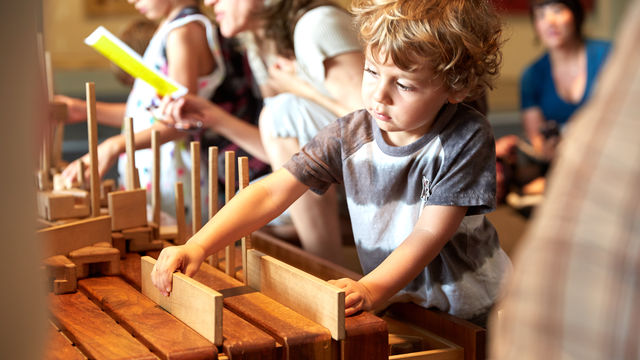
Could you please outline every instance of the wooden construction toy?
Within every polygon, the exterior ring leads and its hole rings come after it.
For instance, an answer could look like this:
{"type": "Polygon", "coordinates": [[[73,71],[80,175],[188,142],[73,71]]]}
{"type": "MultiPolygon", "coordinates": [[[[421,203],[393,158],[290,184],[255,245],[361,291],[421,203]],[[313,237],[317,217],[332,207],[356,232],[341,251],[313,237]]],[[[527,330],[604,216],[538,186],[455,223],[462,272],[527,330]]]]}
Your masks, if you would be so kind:
{"type": "Polygon", "coordinates": [[[101,216],[77,221],[62,225],[46,228],[38,231],[37,234],[42,246],[42,254],[44,258],[56,255],[67,255],[72,251],[84,247],[91,246],[97,242],[106,242],[111,244],[111,216],[101,216]]]}
{"type": "Polygon", "coordinates": [[[86,85],[87,122],[88,130],[89,149],[90,161],[90,182],[91,204],[91,216],[95,217],[100,216],[100,182],[98,168],[98,156],[97,149],[98,143],[96,110],[95,89],[95,84],[89,81],[86,85]]]}
{"type": "Polygon", "coordinates": [[[51,291],[55,294],[61,294],[75,292],[77,289],[77,275],[76,264],[63,255],[54,255],[43,260],[43,264],[51,291]]]}
{"type": "MultiPolygon", "coordinates": [[[[218,147],[212,145],[208,150],[208,192],[209,196],[208,211],[208,219],[211,219],[218,212],[218,165],[217,161],[218,157],[218,147]]],[[[207,262],[214,267],[218,267],[218,255],[216,254],[208,257],[207,262]]]]}
{"type": "Polygon", "coordinates": [[[119,274],[120,264],[120,253],[118,249],[111,247],[111,243],[107,243],[107,246],[90,246],[71,251],[68,255],[69,260],[76,264],[77,268],[77,278],[81,279],[89,276],[98,274],[103,275],[115,275],[119,274]]]}
{"type": "Polygon", "coordinates": [[[127,190],[110,192],[108,195],[108,202],[109,214],[112,220],[111,229],[115,231],[147,225],[146,198],[146,192],[143,188],[136,190],[127,190]]]}
{"type": "MultiPolygon", "coordinates": [[[[231,151],[225,151],[225,203],[227,203],[231,200],[235,193],[235,152],[231,151]]],[[[234,277],[236,269],[235,264],[235,244],[232,244],[225,247],[225,271],[227,275],[234,277]]]]}
{"type": "Polygon", "coordinates": [[[44,219],[51,221],[74,218],[82,218],[90,215],[89,193],[83,190],[75,189],[65,190],[43,191],[37,193],[37,204],[38,216],[44,219]]]}

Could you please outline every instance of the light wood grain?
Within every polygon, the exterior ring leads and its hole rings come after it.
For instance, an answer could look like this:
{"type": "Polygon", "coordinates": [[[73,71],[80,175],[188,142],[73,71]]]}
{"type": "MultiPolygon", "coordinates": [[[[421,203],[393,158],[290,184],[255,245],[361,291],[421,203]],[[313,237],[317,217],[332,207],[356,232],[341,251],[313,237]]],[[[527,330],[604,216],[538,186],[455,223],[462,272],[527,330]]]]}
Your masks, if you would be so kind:
{"type": "Polygon", "coordinates": [[[141,260],[141,283],[142,293],[210,341],[217,345],[222,345],[222,294],[181,273],[173,273],[172,290],[169,296],[163,296],[151,281],[150,275],[156,260],[148,256],[143,256],[141,260]]]}
{"type": "Polygon", "coordinates": [[[91,245],[97,242],[106,242],[111,243],[111,216],[101,216],[99,217],[86,219],[66,224],[43,229],[38,231],[37,233],[42,245],[42,255],[44,258],[56,255],[65,255],[74,250],[91,245]]]}
{"type": "Polygon", "coordinates": [[[134,179],[136,166],[135,165],[135,155],[134,157],[135,150],[134,143],[133,118],[129,117],[124,119],[125,139],[125,145],[127,162],[126,167],[126,190],[133,190],[136,188],[134,179]]]}
{"type": "Polygon", "coordinates": [[[191,156],[191,195],[192,197],[191,202],[193,210],[192,223],[192,234],[195,234],[202,226],[201,222],[202,210],[201,206],[200,165],[200,143],[196,141],[192,141],[190,144],[191,156]]]}
{"type": "MultiPolygon", "coordinates": [[[[229,202],[233,197],[235,193],[235,151],[225,151],[225,204],[229,202]]],[[[233,243],[225,247],[225,273],[235,278],[235,244],[233,243]]]]}
{"type": "Polygon", "coordinates": [[[160,147],[158,137],[158,130],[153,128],[151,135],[151,142],[153,158],[152,177],[152,205],[153,213],[152,219],[155,224],[160,227],[162,225],[160,221],[161,205],[160,182],[160,147]]]}
{"type": "Polygon", "coordinates": [[[247,255],[247,284],[255,289],[308,318],[328,328],[334,340],[341,340],[345,338],[345,294],[343,290],[274,258],[266,255],[256,250],[248,250],[247,255]]]}
{"type": "Polygon", "coordinates": [[[184,197],[183,182],[175,182],[175,197],[176,219],[177,223],[176,228],[177,232],[174,241],[175,245],[180,245],[186,243],[186,221],[185,216],[184,197]]]}
{"type": "MultiPolygon", "coordinates": [[[[238,157],[238,168],[239,190],[240,191],[247,187],[249,184],[249,170],[248,157],[238,157]]],[[[241,242],[241,246],[243,277],[243,282],[247,285],[247,251],[248,247],[247,247],[250,242],[251,234],[247,234],[246,236],[242,237],[241,242]]]]}
{"type": "Polygon", "coordinates": [[[116,191],[108,193],[108,207],[112,222],[112,229],[114,231],[147,225],[146,194],[146,190],[142,189],[132,190],[116,191]]]}
{"type": "MultiPolygon", "coordinates": [[[[208,214],[208,218],[211,219],[218,212],[218,196],[219,192],[218,187],[218,146],[212,146],[208,148],[208,191],[209,195],[208,214]]],[[[218,255],[217,253],[207,257],[207,262],[214,267],[218,267],[218,255]]]]}
{"type": "Polygon", "coordinates": [[[91,203],[91,216],[95,217],[100,216],[100,181],[98,167],[98,153],[97,148],[98,144],[97,123],[96,109],[95,90],[95,84],[89,81],[86,85],[87,127],[88,125],[88,137],[90,160],[90,181],[91,203]]]}

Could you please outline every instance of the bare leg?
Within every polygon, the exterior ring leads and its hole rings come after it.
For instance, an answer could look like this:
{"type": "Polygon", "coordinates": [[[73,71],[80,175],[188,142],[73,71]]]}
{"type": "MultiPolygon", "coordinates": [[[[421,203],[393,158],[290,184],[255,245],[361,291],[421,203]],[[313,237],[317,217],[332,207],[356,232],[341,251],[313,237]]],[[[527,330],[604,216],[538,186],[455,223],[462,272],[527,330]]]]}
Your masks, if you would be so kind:
{"type": "MultiPolygon", "coordinates": [[[[333,185],[325,194],[321,196],[309,191],[302,196],[290,206],[289,211],[298,236],[304,249],[337,264],[343,265],[342,243],[336,192],[333,185]]],[[[278,169],[296,153],[301,149],[297,138],[282,138],[274,137],[261,130],[261,136],[264,147],[271,164],[272,169],[278,169]]],[[[261,117],[265,116],[264,111],[261,117]]]]}

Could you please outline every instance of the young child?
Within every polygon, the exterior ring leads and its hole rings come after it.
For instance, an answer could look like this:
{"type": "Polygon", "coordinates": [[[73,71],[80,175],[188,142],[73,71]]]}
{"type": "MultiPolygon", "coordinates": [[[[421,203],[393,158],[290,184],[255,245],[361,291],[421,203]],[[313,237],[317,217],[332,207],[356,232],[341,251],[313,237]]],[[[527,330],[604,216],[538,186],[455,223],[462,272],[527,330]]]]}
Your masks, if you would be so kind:
{"type": "MultiPolygon", "coordinates": [[[[161,21],[142,57],[146,62],[188,88],[189,92],[207,98],[211,97],[224,78],[225,70],[218,42],[216,29],[208,18],[200,12],[197,0],[128,0],[144,15],[150,20],[161,21]]],[[[181,180],[185,186],[185,199],[190,197],[190,152],[185,140],[188,134],[158,123],[148,109],[160,103],[156,90],[145,82],[137,78],[126,103],[97,103],[97,118],[100,123],[121,127],[124,117],[132,117],[135,135],[135,147],[139,149],[150,147],[151,128],[159,130],[159,141],[164,144],[160,148],[161,166],[161,201],[163,210],[169,214],[175,214],[174,183],[181,180]]],[[[98,148],[100,175],[105,173],[125,150],[124,135],[117,135],[102,142],[98,148]]],[[[148,149],[135,151],[135,159],[139,174],[141,187],[149,189],[151,185],[152,152],[148,149]]],[[[70,110],[70,122],[86,120],[85,101],[63,97],[56,98],[68,103],[70,110]]],[[[121,156],[118,167],[121,185],[125,182],[126,156],[121,156]]],[[[72,164],[62,173],[65,177],[74,178],[77,167],[72,164]]]]}
{"type": "Polygon", "coordinates": [[[340,279],[331,282],[346,292],[346,316],[361,310],[376,310],[396,301],[412,301],[425,307],[434,307],[454,315],[482,324],[496,297],[504,274],[510,266],[510,261],[500,247],[495,229],[483,215],[495,207],[495,164],[494,141],[490,125],[480,113],[461,102],[482,93],[497,73],[500,60],[500,20],[487,1],[475,0],[382,1],[378,0],[356,0],[353,9],[367,50],[362,95],[366,108],[347,115],[325,128],[280,170],[242,191],[183,246],[165,248],[161,253],[151,275],[154,283],[165,295],[171,291],[171,273],[177,269],[192,277],[206,255],[219,250],[226,244],[259,227],[278,214],[307,190],[322,192],[332,183],[344,182],[356,245],[365,276],[360,280],[340,279]]]}

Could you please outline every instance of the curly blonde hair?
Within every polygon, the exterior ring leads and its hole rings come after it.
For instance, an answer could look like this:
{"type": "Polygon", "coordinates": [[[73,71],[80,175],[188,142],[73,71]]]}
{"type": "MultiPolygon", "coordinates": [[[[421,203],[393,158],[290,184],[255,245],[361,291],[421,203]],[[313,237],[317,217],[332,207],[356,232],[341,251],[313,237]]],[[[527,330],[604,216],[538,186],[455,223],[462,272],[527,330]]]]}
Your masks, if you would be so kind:
{"type": "Polygon", "coordinates": [[[465,94],[467,99],[476,98],[488,88],[492,88],[502,60],[501,48],[502,42],[501,37],[502,33],[501,20],[488,0],[353,0],[352,12],[355,16],[355,22],[360,30],[360,37],[369,52],[375,60],[383,63],[390,60],[399,68],[405,71],[415,71],[427,65],[451,92],[465,94]]]}

